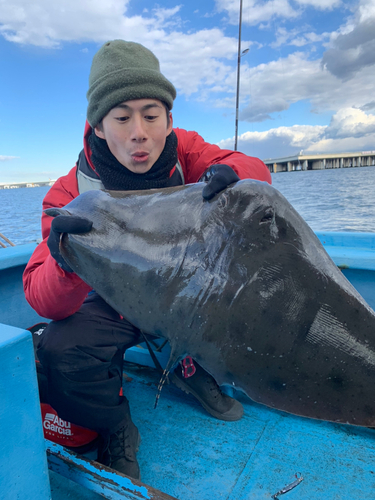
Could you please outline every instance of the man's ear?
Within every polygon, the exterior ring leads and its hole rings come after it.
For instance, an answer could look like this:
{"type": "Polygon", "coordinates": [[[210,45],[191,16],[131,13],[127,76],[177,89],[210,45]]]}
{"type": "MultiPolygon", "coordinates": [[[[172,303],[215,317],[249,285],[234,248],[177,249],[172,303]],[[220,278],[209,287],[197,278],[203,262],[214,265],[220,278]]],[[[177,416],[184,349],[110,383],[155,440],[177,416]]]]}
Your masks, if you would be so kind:
{"type": "Polygon", "coordinates": [[[97,124],[99,125],[95,126],[94,131],[96,136],[102,139],[105,139],[105,135],[103,130],[101,124],[97,124]]]}
{"type": "Polygon", "coordinates": [[[172,132],[173,126],[173,117],[171,112],[169,112],[169,123],[167,129],[167,135],[168,135],[172,132]]]}

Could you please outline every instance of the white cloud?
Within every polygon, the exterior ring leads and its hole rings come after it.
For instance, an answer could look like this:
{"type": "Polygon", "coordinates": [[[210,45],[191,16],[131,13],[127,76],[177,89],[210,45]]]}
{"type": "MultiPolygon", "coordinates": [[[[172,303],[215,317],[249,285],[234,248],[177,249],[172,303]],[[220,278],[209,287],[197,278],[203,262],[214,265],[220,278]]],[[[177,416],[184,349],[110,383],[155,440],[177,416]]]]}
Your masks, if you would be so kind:
{"type": "MultiPolygon", "coordinates": [[[[372,109],[374,98],[374,67],[366,66],[356,78],[343,82],[331,73],[320,66],[320,60],[310,60],[308,54],[301,52],[296,52],[286,57],[250,68],[245,63],[241,68],[241,96],[240,119],[249,122],[257,122],[272,118],[272,113],[277,113],[288,109],[292,104],[302,101],[307,101],[311,103],[312,112],[317,113],[337,112],[340,108],[355,107],[367,110],[372,109]]],[[[232,98],[219,99],[215,102],[217,107],[234,108],[234,93],[232,98]]],[[[235,89],[235,81],[236,75],[232,73],[221,83],[227,87],[227,91],[235,89]]]]}
{"type": "Polygon", "coordinates": [[[360,107],[361,110],[365,111],[369,111],[375,109],[375,101],[371,101],[360,107]]]}
{"type": "Polygon", "coordinates": [[[0,155],[0,161],[7,161],[15,159],[17,159],[20,157],[12,156],[8,156],[0,155]]]}
{"type": "Polygon", "coordinates": [[[181,20],[177,17],[181,6],[168,9],[164,8],[157,8],[147,12],[140,16],[126,16],[126,10],[130,0],[110,0],[103,2],[96,0],[83,0],[79,2],[72,0],[61,0],[57,3],[49,0],[36,0],[32,2],[25,0],[13,0],[11,4],[5,0],[0,0],[0,33],[9,41],[49,48],[58,48],[62,42],[97,42],[101,44],[110,39],[119,38],[142,43],[153,51],[160,60],[163,73],[172,80],[180,93],[188,95],[198,91],[201,96],[209,94],[211,86],[216,88],[218,83],[225,79],[232,68],[222,61],[226,59],[236,60],[237,42],[235,38],[225,36],[222,30],[215,28],[186,33],[177,30],[181,20]]]}
{"type": "Polygon", "coordinates": [[[324,53],[322,63],[323,67],[339,78],[346,80],[353,77],[365,67],[375,65],[375,17],[372,19],[368,19],[358,25],[350,32],[345,34],[341,34],[333,40],[331,48],[324,53]]]}
{"type": "Polygon", "coordinates": [[[312,154],[329,153],[352,152],[361,151],[372,151],[374,146],[375,140],[375,133],[371,137],[353,138],[349,137],[344,139],[323,139],[315,144],[313,144],[303,152],[312,154]]]}
{"type": "MultiPolygon", "coordinates": [[[[246,132],[238,137],[238,149],[245,153],[265,159],[281,157],[292,155],[302,150],[306,153],[350,152],[355,151],[373,150],[375,142],[375,115],[365,113],[361,110],[353,108],[346,108],[338,111],[332,118],[329,126],[318,126],[296,125],[289,127],[280,127],[261,132],[246,132]]],[[[219,147],[233,149],[234,137],[218,142],[219,147]]]]}
{"type": "Polygon", "coordinates": [[[361,110],[353,108],[346,108],[338,111],[332,118],[330,124],[327,128],[323,136],[319,141],[313,142],[306,148],[306,152],[314,153],[315,152],[344,152],[373,150],[375,143],[375,115],[365,113],[361,110]]]}
{"type": "Polygon", "coordinates": [[[292,29],[287,29],[283,27],[279,27],[276,31],[276,41],[269,45],[274,48],[277,48],[284,45],[289,45],[293,46],[300,47],[311,44],[324,42],[326,40],[330,37],[330,33],[326,32],[319,34],[313,32],[309,32],[305,29],[298,28],[292,29]]]}
{"type": "Polygon", "coordinates": [[[126,7],[130,0],[107,0],[103,3],[99,0],[64,0],[60,2],[52,2],[48,0],[39,0],[32,2],[25,0],[15,0],[11,2],[4,0],[0,0],[0,31],[7,40],[17,43],[48,47],[58,47],[61,41],[84,41],[91,40],[104,41],[108,39],[108,35],[117,31],[124,33],[125,28],[131,29],[135,18],[126,19],[123,15],[126,11],[126,7]]]}
{"type": "Polygon", "coordinates": [[[329,47],[323,56],[322,61],[322,66],[340,79],[345,80],[353,77],[362,72],[363,68],[375,65],[375,0],[362,0],[354,13],[338,31],[332,33],[329,47]]]}
{"type": "Polygon", "coordinates": [[[153,50],[160,60],[163,73],[172,80],[181,93],[188,95],[199,91],[202,99],[203,93],[209,94],[212,88],[216,88],[218,84],[224,81],[233,70],[223,59],[234,59],[237,51],[237,43],[234,38],[226,37],[220,29],[211,29],[209,30],[201,30],[195,33],[189,34],[174,32],[160,40],[156,40],[147,46],[153,50]]]}
{"type": "MultiPolygon", "coordinates": [[[[267,158],[282,157],[297,153],[302,149],[306,149],[313,143],[318,142],[324,133],[326,126],[295,125],[291,127],[280,127],[261,132],[246,132],[238,137],[238,149],[247,154],[265,159],[267,158]]],[[[221,148],[233,149],[234,141],[234,137],[220,141],[218,144],[221,148]]]]}
{"type": "MultiPolygon", "coordinates": [[[[180,95],[193,96],[197,101],[207,101],[213,106],[234,109],[234,94],[236,87],[236,77],[235,64],[237,52],[237,41],[235,37],[227,37],[220,28],[206,29],[183,33],[179,28],[181,7],[150,9],[138,16],[130,16],[126,11],[131,0],[110,0],[103,2],[96,0],[61,0],[55,3],[48,0],[14,0],[10,3],[6,0],[0,0],[0,33],[8,40],[22,44],[29,44],[44,47],[57,47],[64,42],[96,42],[100,44],[110,39],[121,38],[139,42],[152,49],[160,60],[163,73],[175,84],[180,95]]],[[[341,108],[355,107],[367,111],[372,109],[373,97],[373,63],[375,50],[370,50],[375,39],[371,28],[361,35],[359,27],[371,26],[375,15],[375,0],[363,0],[345,25],[331,37],[330,47],[321,60],[313,60],[310,54],[301,50],[250,69],[244,58],[241,67],[241,99],[240,120],[258,122],[272,118],[272,114],[285,111],[293,104],[303,100],[311,103],[313,112],[336,112],[341,108]],[[336,60],[329,50],[340,51],[345,55],[354,50],[360,50],[350,65],[346,57],[348,71],[361,67],[355,78],[343,80],[339,77],[344,69],[342,59],[336,60]]],[[[251,13],[243,17],[253,23],[268,20],[273,16],[280,18],[295,17],[308,5],[318,9],[330,9],[339,3],[335,0],[295,0],[293,5],[286,0],[251,1],[246,8],[251,13]]],[[[325,40],[328,33],[317,34],[306,27],[289,31],[279,28],[275,45],[287,44],[300,47],[325,40]]],[[[238,23],[238,0],[215,0],[218,10],[236,14],[238,23]]]]}
{"type": "Polygon", "coordinates": [[[181,5],[180,5],[173,8],[167,9],[159,7],[155,8],[152,12],[156,19],[159,27],[165,29],[169,27],[174,26],[180,24],[180,20],[174,19],[172,18],[181,10],[181,5]]]}
{"type": "Polygon", "coordinates": [[[345,108],[340,110],[332,117],[330,125],[328,129],[327,137],[334,138],[364,138],[375,133],[375,116],[371,114],[367,114],[362,110],[354,108],[345,108]]]}
{"type": "MultiPolygon", "coordinates": [[[[246,7],[246,14],[243,18],[243,24],[256,25],[265,22],[269,22],[277,18],[282,18],[289,19],[296,18],[299,14],[299,12],[293,8],[288,0],[272,0],[266,1],[248,0],[246,7]]],[[[239,20],[239,4],[238,0],[215,0],[218,12],[227,12],[229,18],[229,22],[233,24],[238,24],[239,20]]]]}
{"type": "MultiPolygon", "coordinates": [[[[296,18],[302,14],[304,8],[308,7],[312,7],[319,10],[331,10],[341,4],[341,0],[296,0],[292,2],[288,0],[248,0],[246,3],[246,15],[243,15],[243,24],[256,25],[264,22],[268,23],[276,19],[292,19],[296,18]],[[296,3],[298,8],[293,7],[296,3]]],[[[238,0],[215,0],[218,12],[226,12],[229,18],[229,22],[233,24],[238,24],[239,18],[239,4],[238,0]]]]}
{"type": "MultiPolygon", "coordinates": [[[[243,97],[251,92],[250,102],[241,109],[240,116],[241,120],[253,122],[260,121],[270,118],[270,114],[288,109],[291,104],[304,99],[313,99],[327,90],[327,84],[332,85],[335,79],[331,74],[325,75],[321,69],[319,61],[310,61],[307,56],[301,52],[297,52],[285,58],[281,58],[266,64],[261,64],[251,69],[245,64],[241,70],[241,93],[243,97]]],[[[226,81],[228,88],[235,88],[235,75],[230,75],[226,81]]]]}
{"type": "Polygon", "coordinates": [[[324,10],[331,10],[336,7],[337,7],[342,3],[341,0],[296,0],[298,4],[302,5],[303,6],[309,6],[317,9],[324,10]]]}

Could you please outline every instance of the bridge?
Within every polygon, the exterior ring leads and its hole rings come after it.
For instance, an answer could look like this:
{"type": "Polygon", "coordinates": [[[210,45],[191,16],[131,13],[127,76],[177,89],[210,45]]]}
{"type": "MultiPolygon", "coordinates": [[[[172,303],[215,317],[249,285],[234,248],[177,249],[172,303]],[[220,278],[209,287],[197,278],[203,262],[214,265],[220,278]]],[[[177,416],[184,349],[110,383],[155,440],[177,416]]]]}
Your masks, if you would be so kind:
{"type": "Polygon", "coordinates": [[[25,188],[30,188],[44,186],[52,186],[56,180],[47,180],[49,181],[33,182],[16,182],[0,183],[0,189],[6,189],[25,188]]]}
{"type": "Polygon", "coordinates": [[[262,160],[268,167],[271,173],[296,171],[317,170],[340,168],[344,168],[370,166],[375,166],[375,150],[370,151],[347,153],[324,154],[308,155],[304,155],[302,151],[296,155],[287,157],[262,160]]]}

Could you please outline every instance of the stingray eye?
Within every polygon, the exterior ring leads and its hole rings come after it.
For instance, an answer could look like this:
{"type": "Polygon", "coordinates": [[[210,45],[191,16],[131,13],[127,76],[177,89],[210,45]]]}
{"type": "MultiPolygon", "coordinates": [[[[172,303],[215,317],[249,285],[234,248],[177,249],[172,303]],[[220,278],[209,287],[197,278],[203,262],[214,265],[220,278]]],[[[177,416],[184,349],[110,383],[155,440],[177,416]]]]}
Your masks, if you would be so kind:
{"type": "Polygon", "coordinates": [[[262,218],[259,223],[260,224],[271,223],[274,218],[274,210],[271,208],[267,208],[262,218]]]}
{"type": "Polygon", "coordinates": [[[220,196],[220,197],[218,201],[218,205],[221,207],[219,208],[225,208],[228,204],[228,197],[227,193],[223,192],[220,196]]]}

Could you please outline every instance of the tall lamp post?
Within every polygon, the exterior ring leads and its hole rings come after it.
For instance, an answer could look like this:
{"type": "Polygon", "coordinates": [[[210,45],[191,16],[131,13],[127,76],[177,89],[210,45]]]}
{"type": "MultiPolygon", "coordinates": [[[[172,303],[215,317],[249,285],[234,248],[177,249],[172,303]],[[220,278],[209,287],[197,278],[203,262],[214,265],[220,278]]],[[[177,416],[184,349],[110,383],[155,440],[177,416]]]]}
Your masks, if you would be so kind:
{"type": "Polygon", "coordinates": [[[246,54],[250,50],[247,48],[241,52],[241,40],[242,18],[242,6],[243,0],[240,0],[239,28],[238,45],[238,49],[237,72],[237,78],[236,101],[236,107],[235,130],[235,139],[234,150],[237,151],[238,135],[238,123],[239,101],[240,79],[240,61],[242,56],[246,54]]]}

